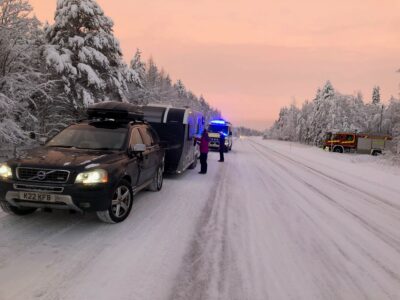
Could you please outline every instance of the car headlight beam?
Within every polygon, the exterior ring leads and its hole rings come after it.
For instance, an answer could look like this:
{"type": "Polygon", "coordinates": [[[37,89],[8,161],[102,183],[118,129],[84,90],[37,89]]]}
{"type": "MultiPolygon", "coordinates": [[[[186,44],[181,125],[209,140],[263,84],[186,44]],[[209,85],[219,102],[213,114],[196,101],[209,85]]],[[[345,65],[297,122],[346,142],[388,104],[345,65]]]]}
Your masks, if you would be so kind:
{"type": "Polygon", "coordinates": [[[0,178],[3,179],[8,179],[12,178],[12,169],[6,164],[0,164],[0,178]]]}
{"type": "Polygon", "coordinates": [[[88,184],[107,183],[108,181],[108,174],[105,170],[99,169],[95,170],[80,173],[76,178],[75,183],[88,184]]]}

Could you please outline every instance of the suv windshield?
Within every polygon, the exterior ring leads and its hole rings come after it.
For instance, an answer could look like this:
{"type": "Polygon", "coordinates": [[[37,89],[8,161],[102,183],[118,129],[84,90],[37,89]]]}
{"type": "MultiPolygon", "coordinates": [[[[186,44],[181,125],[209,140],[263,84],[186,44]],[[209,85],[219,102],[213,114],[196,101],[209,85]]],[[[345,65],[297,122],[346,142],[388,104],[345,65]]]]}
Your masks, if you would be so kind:
{"type": "Polygon", "coordinates": [[[121,150],[124,144],[127,134],[128,128],[101,128],[88,125],[76,125],[65,129],[47,143],[46,146],[49,147],[76,148],[80,149],[101,150],[121,150]]]}
{"type": "Polygon", "coordinates": [[[208,131],[212,133],[218,133],[222,131],[225,135],[228,135],[229,133],[229,127],[224,125],[210,125],[208,131]]]}

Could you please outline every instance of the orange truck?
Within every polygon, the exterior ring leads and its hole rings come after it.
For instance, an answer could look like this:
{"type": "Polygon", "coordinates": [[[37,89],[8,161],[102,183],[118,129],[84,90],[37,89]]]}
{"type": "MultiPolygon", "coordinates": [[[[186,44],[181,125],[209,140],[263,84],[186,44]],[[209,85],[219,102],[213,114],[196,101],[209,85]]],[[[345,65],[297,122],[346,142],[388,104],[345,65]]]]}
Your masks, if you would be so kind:
{"type": "Polygon", "coordinates": [[[388,135],[381,134],[363,133],[345,132],[341,132],[335,133],[330,132],[326,134],[326,138],[323,145],[325,150],[340,153],[348,152],[352,152],[364,154],[370,154],[375,156],[382,153],[382,152],[390,147],[392,143],[392,137],[388,135]]]}

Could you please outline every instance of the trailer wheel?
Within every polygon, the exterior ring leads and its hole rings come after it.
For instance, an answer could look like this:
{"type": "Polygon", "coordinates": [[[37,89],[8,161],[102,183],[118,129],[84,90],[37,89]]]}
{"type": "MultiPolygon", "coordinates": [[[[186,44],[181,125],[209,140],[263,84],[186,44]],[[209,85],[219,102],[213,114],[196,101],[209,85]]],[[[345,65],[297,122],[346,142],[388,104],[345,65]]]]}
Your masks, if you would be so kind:
{"type": "Polygon", "coordinates": [[[344,152],[343,147],[337,146],[335,148],[334,146],[333,152],[339,153],[343,153],[344,152]]]}

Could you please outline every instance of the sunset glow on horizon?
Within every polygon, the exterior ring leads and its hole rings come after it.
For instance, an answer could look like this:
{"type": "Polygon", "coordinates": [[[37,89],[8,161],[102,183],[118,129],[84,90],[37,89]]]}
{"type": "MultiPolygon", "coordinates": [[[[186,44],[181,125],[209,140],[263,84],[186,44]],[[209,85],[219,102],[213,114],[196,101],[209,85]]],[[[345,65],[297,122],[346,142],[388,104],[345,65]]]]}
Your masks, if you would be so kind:
{"type": "MultiPolygon", "coordinates": [[[[97,0],[104,11],[115,23],[114,31],[121,44],[125,61],[129,62],[138,48],[142,50],[144,58],[153,57],[158,66],[164,68],[174,80],[182,79],[186,86],[197,95],[202,94],[211,105],[221,110],[224,116],[236,125],[265,129],[277,118],[281,107],[295,102],[299,104],[314,97],[316,90],[329,80],[338,91],[345,94],[354,94],[361,90],[365,101],[370,102],[373,88],[376,84],[381,87],[382,101],[387,102],[391,95],[398,96],[399,92],[400,73],[395,73],[400,67],[400,50],[400,1],[391,0],[307,1],[223,0],[218,1],[206,0],[193,1],[175,0],[165,1],[97,0]]],[[[42,21],[53,22],[56,0],[30,0],[36,15],[42,21]]]]}

